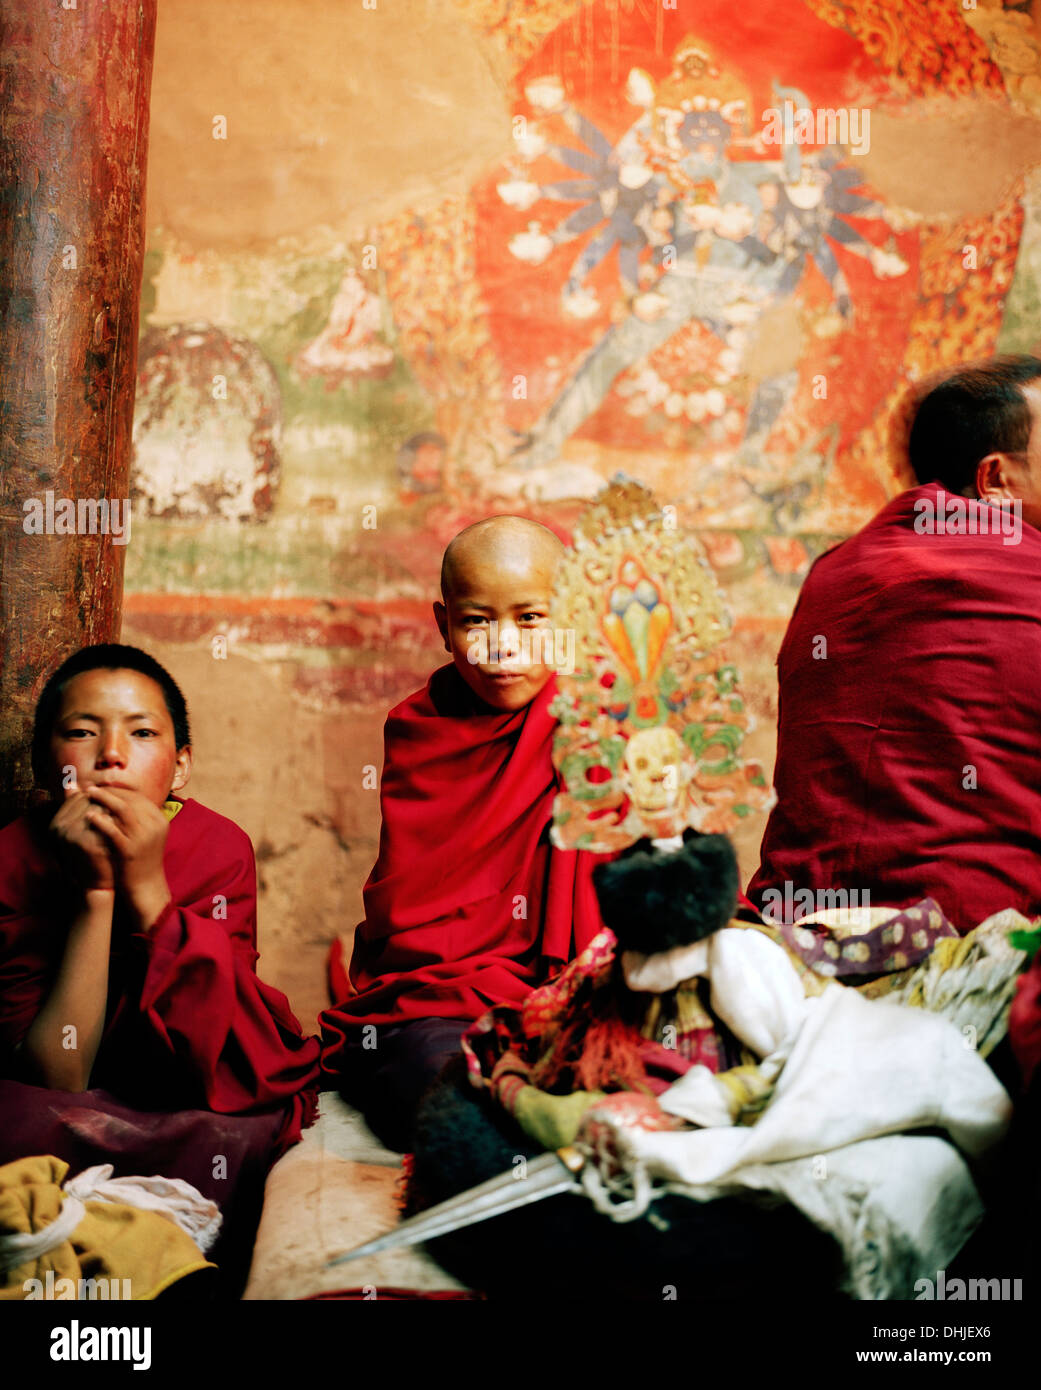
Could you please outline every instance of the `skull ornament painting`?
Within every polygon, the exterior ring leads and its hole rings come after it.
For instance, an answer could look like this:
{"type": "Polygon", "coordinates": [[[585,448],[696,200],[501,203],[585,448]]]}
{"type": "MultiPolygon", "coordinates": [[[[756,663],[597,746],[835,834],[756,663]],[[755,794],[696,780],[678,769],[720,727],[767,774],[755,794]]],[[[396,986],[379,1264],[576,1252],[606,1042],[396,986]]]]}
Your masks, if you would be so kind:
{"type": "Polygon", "coordinates": [[[696,537],[670,525],[675,509],[662,509],[646,487],[620,478],[599,494],[577,522],[572,546],[562,561],[554,592],[552,626],[574,632],[574,670],[558,673],[554,713],[559,721],[553,757],[564,787],[555,800],[552,839],[560,848],[617,851],[644,837],[670,839],[689,827],[708,833],[727,833],[748,813],[770,808],[774,797],[759,763],[740,758],[740,745],[751,724],[738,688],[738,671],[719,657],[718,648],[732,628],[719,588],[696,537]]]}

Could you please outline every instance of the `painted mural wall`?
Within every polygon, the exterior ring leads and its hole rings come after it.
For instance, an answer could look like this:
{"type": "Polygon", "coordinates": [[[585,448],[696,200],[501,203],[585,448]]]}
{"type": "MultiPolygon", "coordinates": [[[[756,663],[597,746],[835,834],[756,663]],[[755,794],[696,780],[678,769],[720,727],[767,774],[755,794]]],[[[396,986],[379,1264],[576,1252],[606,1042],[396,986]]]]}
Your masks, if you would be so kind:
{"type": "MultiPolygon", "coordinates": [[[[745,747],[772,766],[776,650],[808,566],[910,481],[898,444],[908,386],[936,367],[1001,350],[1032,351],[1041,339],[1041,5],[959,0],[750,0],[738,9],[692,0],[440,0],[436,3],[166,0],[157,37],[135,448],[134,527],[127,563],[126,637],[155,649],[184,679],[198,730],[196,795],[243,822],[257,843],[262,887],[262,967],[309,1019],[323,1003],[322,956],[333,934],[352,928],[377,840],[381,723],[387,707],[422,683],[441,655],[430,613],[443,546],[464,525],[492,512],[515,511],[547,523],[566,540],[587,499],[620,472],[649,486],[701,540],[737,621],[724,654],[739,668],[756,727],[745,747]]],[[[746,878],[755,866],[764,816],[756,814],[735,833],[746,878]]]]}

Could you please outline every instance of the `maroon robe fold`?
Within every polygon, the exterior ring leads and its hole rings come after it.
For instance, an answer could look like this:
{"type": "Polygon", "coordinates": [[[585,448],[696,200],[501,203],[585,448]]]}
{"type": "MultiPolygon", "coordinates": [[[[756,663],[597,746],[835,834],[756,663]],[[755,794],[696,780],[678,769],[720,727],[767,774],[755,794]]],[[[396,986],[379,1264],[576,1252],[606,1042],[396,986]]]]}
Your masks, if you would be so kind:
{"type": "MultiPolygon", "coordinates": [[[[1016,992],[1010,1008],[1009,1025],[1010,1042],[1021,1071],[1024,1087],[1029,1089],[1036,1075],[1041,1074],[1041,953],[1038,953],[1030,966],[1018,979],[1016,992]]],[[[1037,1109],[1041,1110],[1040,1095],[1037,1109]]]]}
{"type": "Polygon", "coordinates": [[[931,897],[963,934],[997,910],[1013,907],[1028,915],[1041,914],[1041,532],[1024,523],[1019,544],[1005,544],[1001,534],[918,534],[916,502],[943,506],[942,488],[934,482],[899,495],[862,531],[819,559],[808,575],[779,653],[779,736],[774,781],[779,799],[766,827],[759,868],[747,892],[760,907],[765,889],[846,889],[869,893],[871,904],[904,906],[931,897]]]}
{"type": "MultiPolygon", "coordinates": [[[[118,908],[113,926],[106,1025],[89,1083],[142,1110],[205,1109],[229,1116],[281,1111],[280,1145],[293,1142],[314,1114],[319,1048],[316,1038],[305,1039],[284,995],[256,976],[256,871],[251,841],[238,825],[189,799],[170,822],[163,863],[173,899],[149,932],[136,931],[118,908]]],[[[45,839],[49,810],[25,816],[0,832],[0,1074],[24,1081],[17,1049],[48,994],[61,959],[72,908],[45,839]]]]}
{"type": "Polygon", "coordinates": [[[599,856],[556,850],[548,840],[557,780],[550,756],[555,722],[548,708],[556,687],[552,679],[529,705],[515,712],[496,712],[476,699],[453,665],[436,670],[425,688],[404,700],[387,716],[381,796],[382,821],[379,856],[364,890],[365,920],[357,928],[349,977],[355,993],[322,1014],[325,1070],[336,1073],[347,1036],[363,1023],[398,1024],[425,1017],[474,1020],[494,1004],[517,1002],[591,940],[602,925],[590,874],[599,856]]]}

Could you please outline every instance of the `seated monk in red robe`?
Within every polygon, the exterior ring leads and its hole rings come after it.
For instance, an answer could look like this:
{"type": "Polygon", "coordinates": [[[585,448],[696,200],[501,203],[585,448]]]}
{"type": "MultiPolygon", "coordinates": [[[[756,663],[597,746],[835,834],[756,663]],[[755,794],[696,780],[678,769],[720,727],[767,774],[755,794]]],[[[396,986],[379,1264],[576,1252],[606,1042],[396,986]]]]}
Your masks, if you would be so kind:
{"type": "Polygon", "coordinates": [[[527,519],[498,515],[468,527],[449,544],[442,567],[442,600],[433,611],[452,663],[437,669],[424,688],[393,708],[386,722],[379,857],[364,890],[365,919],[357,929],[349,976],[353,992],[323,1014],[323,1071],[367,1117],[386,1144],[408,1149],[412,1119],[422,1093],[454,1052],[466,1027],[493,1005],[516,1002],[563,965],[602,928],[590,874],[597,857],[553,849],[548,837],[558,783],[550,755],[555,723],[549,709],[555,687],[547,646],[552,643],[549,602],[562,545],[551,531],[527,519]]]}
{"type": "Polygon", "coordinates": [[[32,1154],[52,1154],[79,1168],[111,1160],[119,1174],[157,1173],[190,1181],[222,1207],[227,1230],[230,1206],[258,1215],[264,1172],[313,1117],[318,1073],[319,1042],[304,1038],[284,996],[256,977],[256,866],[250,839],[232,821],[177,795],[188,781],[192,763],[187,710],[179,687],[158,663],[136,648],[112,644],[84,648],[59,667],[43,690],[35,716],[33,768],[54,799],[0,831],[0,1077],[0,1164],[32,1154]]]}
{"type": "Polygon", "coordinates": [[[930,896],[962,934],[1004,907],[1041,914],[1041,360],[1023,356],[960,369],[933,386],[920,400],[909,437],[910,460],[920,485],[894,498],[863,530],[817,560],[806,579],[780,651],[778,748],[774,781],[779,799],[766,827],[759,868],[747,891],[754,904],[790,918],[824,906],[906,905],[930,896]]]}

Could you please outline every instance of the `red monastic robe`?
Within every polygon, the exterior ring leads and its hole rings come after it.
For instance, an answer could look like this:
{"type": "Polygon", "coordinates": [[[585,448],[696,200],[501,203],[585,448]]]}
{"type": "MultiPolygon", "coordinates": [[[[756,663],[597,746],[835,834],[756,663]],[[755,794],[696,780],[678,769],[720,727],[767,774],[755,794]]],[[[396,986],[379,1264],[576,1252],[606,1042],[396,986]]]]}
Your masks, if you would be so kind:
{"type": "Polygon", "coordinates": [[[1041,1068],[1041,953],[1035,956],[1031,967],[1018,978],[1016,993],[1010,1009],[1009,1026],[1009,1035],[1012,1048],[1020,1067],[1025,1088],[1029,1088],[1041,1068]]]}
{"type": "Polygon", "coordinates": [[[548,835],[558,780],[550,757],[555,722],[548,710],[556,685],[552,679],[529,705],[516,712],[494,712],[476,698],[451,664],[436,671],[425,688],[403,701],[387,716],[381,796],[382,824],[378,859],[364,889],[365,920],[357,927],[349,974],[354,993],[322,1015],[326,1070],[335,1073],[346,1036],[361,1024],[402,1023],[427,1016],[473,1021],[494,1004],[519,1003],[530,989],[583,948],[602,927],[590,873],[599,856],[553,849],[548,835]]]}
{"type": "MultiPolygon", "coordinates": [[[[284,1111],[279,1144],[293,1143],[314,1112],[319,1046],[316,1038],[305,1039],[284,995],[256,976],[256,873],[252,843],[238,825],[189,799],[170,822],[163,862],[173,899],[149,932],[134,931],[118,910],[113,926],[107,1023],[89,1083],[142,1110],[155,1111],[197,1108],[229,1115],[284,1111]]],[[[61,959],[71,907],[45,841],[48,812],[29,814],[0,831],[0,1074],[23,1080],[17,1048],[45,1000],[61,959]]]]}
{"type": "Polygon", "coordinates": [[[870,893],[870,904],[904,906],[931,896],[963,934],[994,912],[1011,906],[1030,916],[1041,913],[1041,532],[1024,523],[1019,544],[1005,544],[1002,535],[918,534],[923,500],[938,509],[947,495],[935,482],[895,497],[865,529],[818,560],[807,577],[779,653],[779,736],[774,781],[779,799],[766,827],[759,868],[747,891],[758,906],[766,889],[844,889],[870,893]]]}

